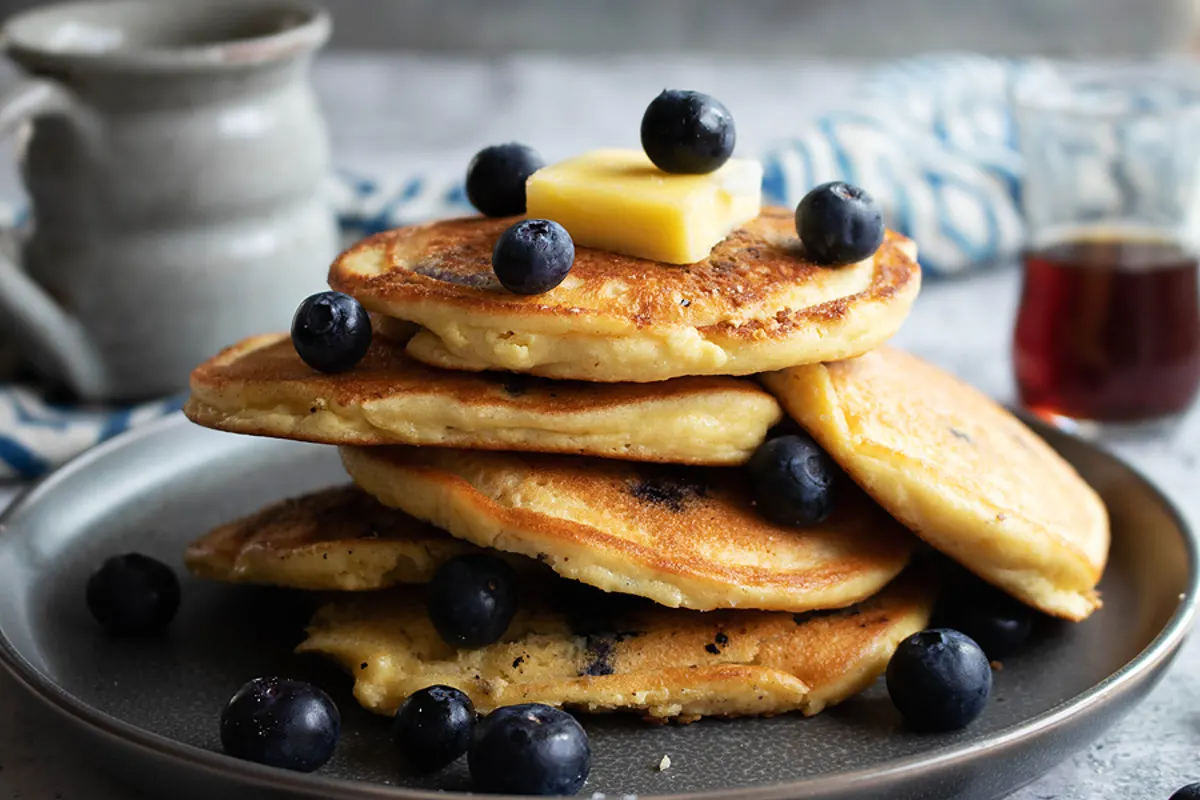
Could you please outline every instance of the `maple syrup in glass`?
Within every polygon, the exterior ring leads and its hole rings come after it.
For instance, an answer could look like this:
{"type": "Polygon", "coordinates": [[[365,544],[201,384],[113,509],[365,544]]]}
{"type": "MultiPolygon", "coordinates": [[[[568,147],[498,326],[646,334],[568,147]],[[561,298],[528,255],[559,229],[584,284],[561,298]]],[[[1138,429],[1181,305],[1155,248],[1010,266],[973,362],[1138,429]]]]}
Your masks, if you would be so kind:
{"type": "Polygon", "coordinates": [[[1121,238],[1101,232],[1064,239],[1024,253],[1024,280],[1014,337],[1014,363],[1020,399],[1026,407],[1043,417],[1124,425],[1168,420],[1179,417],[1191,406],[1200,388],[1200,290],[1197,257],[1167,238],[1121,238]]]}
{"type": "Polygon", "coordinates": [[[1091,436],[1167,433],[1192,404],[1200,387],[1200,290],[1196,255],[1200,254],[1200,71],[1190,64],[1149,62],[1099,65],[1042,64],[1023,71],[1012,88],[1013,128],[1022,160],[1019,193],[1027,243],[1023,260],[1023,284],[1013,337],[1013,365],[1021,403],[1041,417],[1091,436]]]}

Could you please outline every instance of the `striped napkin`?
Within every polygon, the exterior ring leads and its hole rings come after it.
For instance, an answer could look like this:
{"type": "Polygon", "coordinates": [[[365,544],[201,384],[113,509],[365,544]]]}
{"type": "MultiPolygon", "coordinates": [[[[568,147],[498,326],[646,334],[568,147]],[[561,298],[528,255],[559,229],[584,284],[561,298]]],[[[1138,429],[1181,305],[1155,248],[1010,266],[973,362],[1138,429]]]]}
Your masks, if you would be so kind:
{"type": "MultiPolygon", "coordinates": [[[[852,107],[815,119],[809,128],[759,154],[764,164],[764,195],[767,202],[792,206],[816,183],[840,178],[863,186],[881,202],[890,225],[918,241],[924,271],[931,276],[963,273],[1009,259],[1017,252],[1022,234],[1018,210],[1021,169],[1007,90],[1024,67],[1023,63],[966,55],[920,57],[892,64],[867,77],[852,107]]],[[[54,404],[26,385],[0,386],[0,481],[36,478],[78,453],[136,425],[180,409],[182,396],[124,408],[83,408],[54,404]]],[[[377,176],[338,171],[328,189],[348,241],[399,225],[470,211],[461,184],[424,176],[377,176]]]]}
{"type": "Polygon", "coordinates": [[[881,203],[889,226],[913,238],[919,244],[921,265],[926,275],[952,275],[1008,261],[1016,255],[1024,237],[1019,209],[1022,163],[1016,142],[1016,128],[1009,98],[1011,87],[1026,71],[1043,68],[1035,63],[963,55],[921,57],[901,61],[869,77],[856,97],[856,107],[824,115],[799,136],[764,153],[764,194],[783,205],[793,206],[813,185],[836,179],[861,185],[881,203]]]}

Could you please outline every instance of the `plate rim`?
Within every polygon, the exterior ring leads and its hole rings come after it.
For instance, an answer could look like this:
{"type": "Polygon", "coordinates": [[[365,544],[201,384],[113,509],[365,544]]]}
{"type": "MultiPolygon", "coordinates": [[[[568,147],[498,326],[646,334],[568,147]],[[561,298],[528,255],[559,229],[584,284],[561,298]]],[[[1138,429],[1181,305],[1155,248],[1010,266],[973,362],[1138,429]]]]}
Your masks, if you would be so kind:
{"type": "MultiPolygon", "coordinates": [[[[816,794],[854,787],[858,792],[882,789],[892,783],[992,755],[1045,736],[1096,708],[1118,699],[1159,674],[1171,661],[1193,627],[1200,598],[1200,545],[1186,515],[1142,471],[1104,447],[1020,413],[1021,419],[1043,438],[1047,431],[1082,445],[1129,471],[1156,499],[1181,532],[1187,557],[1188,581],[1175,610],[1150,643],[1108,677],[1042,713],[1004,729],[980,741],[943,747],[938,752],[908,756],[885,766],[833,773],[764,786],[738,788],[738,796],[754,800],[782,800],[800,793],[816,794]]],[[[104,712],[73,695],[27,660],[0,626],[0,664],[28,694],[90,735],[106,737],[115,745],[134,748],[158,759],[215,774],[254,789],[291,792],[294,796],[346,800],[448,800],[473,796],[465,793],[417,789],[282,770],[250,762],[151,732],[104,712]]],[[[125,432],[71,459],[21,492],[0,516],[0,534],[6,534],[10,522],[58,483],[142,439],[172,435],[173,429],[189,430],[193,424],[178,411],[125,432]]],[[[653,796],[662,800],[706,800],[728,796],[729,788],[653,796]]]]}

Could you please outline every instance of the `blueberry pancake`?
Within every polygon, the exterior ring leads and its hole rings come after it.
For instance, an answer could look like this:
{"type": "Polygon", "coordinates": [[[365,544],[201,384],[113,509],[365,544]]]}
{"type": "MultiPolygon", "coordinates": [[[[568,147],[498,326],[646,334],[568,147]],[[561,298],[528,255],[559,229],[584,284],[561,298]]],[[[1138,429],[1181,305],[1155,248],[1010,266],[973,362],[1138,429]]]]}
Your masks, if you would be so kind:
{"type": "Polygon", "coordinates": [[[577,246],[573,266],[563,282],[546,293],[528,296],[505,291],[494,275],[491,258],[498,237],[515,219],[467,218],[441,221],[384,232],[357,244],[336,259],[328,277],[333,288],[356,297],[369,311],[420,325],[407,350],[416,359],[438,367],[472,371],[499,369],[555,378],[605,382],[654,382],[687,375],[742,375],[858,355],[886,341],[898,330],[919,290],[920,274],[912,241],[891,232],[874,256],[840,267],[820,266],[805,258],[789,210],[769,208],[718,243],[707,257],[692,264],[674,265],[577,246]]]}
{"type": "Polygon", "coordinates": [[[454,686],[467,694],[482,713],[511,704],[535,702],[592,712],[633,711],[652,719],[690,721],[707,716],[771,715],[799,710],[809,716],[862,691],[883,672],[898,643],[927,625],[934,592],[927,582],[903,577],[876,596],[844,610],[801,614],[744,610],[703,613],[659,607],[640,599],[609,595],[558,580],[561,590],[523,593],[518,613],[500,641],[479,649],[456,649],[443,642],[433,627],[420,596],[403,592],[375,597],[357,596],[319,609],[298,652],[328,655],[354,676],[354,696],[367,710],[390,715],[411,693],[434,684],[454,686]]]}
{"type": "Polygon", "coordinates": [[[355,483],[386,505],[399,508],[475,545],[539,559],[563,576],[609,591],[643,596],[665,606],[697,609],[742,608],[795,611],[847,606],[871,596],[898,574],[907,562],[916,539],[861,492],[849,486],[827,520],[813,527],[790,527],[769,522],[756,511],[742,470],[642,464],[578,457],[405,447],[342,447],[343,462],[355,483]]]}
{"type": "Polygon", "coordinates": [[[301,360],[286,334],[255,336],[229,348],[193,371],[186,415],[199,424],[221,430],[331,444],[402,444],[586,454],[621,459],[719,465],[744,463],[783,413],[772,396],[748,380],[718,377],[683,378],[662,383],[601,385],[549,381],[513,374],[455,372],[428,367],[406,355],[403,343],[377,334],[365,358],[349,371],[335,374],[318,373],[301,360]]]}
{"type": "Polygon", "coordinates": [[[1105,565],[1110,544],[1107,511],[1099,496],[1054,450],[1012,414],[980,392],[930,364],[899,350],[883,348],[854,360],[794,368],[764,377],[787,410],[876,501],[931,545],[1020,600],[1047,613],[1072,620],[1084,619],[1101,604],[1095,589],[1105,565]]]}
{"type": "Polygon", "coordinates": [[[248,516],[220,526],[188,546],[184,561],[191,572],[199,577],[226,582],[264,584],[304,590],[373,590],[397,584],[426,584],[438,566],[455,556],[479,551],[474,547],[402,512],[382,506],[369,495],[353,487],[337,487],[276,503],[248,516]]]}

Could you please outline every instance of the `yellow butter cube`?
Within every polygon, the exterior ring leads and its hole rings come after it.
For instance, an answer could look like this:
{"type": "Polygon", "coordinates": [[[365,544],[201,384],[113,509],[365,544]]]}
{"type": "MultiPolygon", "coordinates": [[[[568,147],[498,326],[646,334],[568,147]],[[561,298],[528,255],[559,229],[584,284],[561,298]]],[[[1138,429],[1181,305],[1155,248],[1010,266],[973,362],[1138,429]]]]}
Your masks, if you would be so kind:
{"type": "Polygon", "coordinates": [[[595,151],[539,169],[526,181],[527,217],[555,220],[571,234],[575,244],[675,264],[689,264],[703,259],[728,234],[760,213],[762,168],[757,161],[733,158],[713,173],[702,175],[668,174],[655,167],[641,150],[604,149],[595,151]]]}

